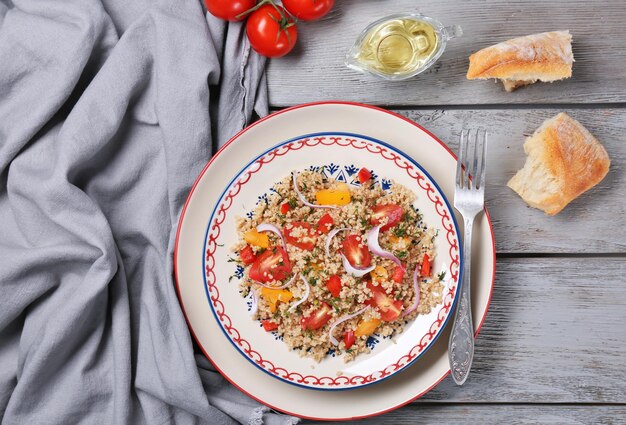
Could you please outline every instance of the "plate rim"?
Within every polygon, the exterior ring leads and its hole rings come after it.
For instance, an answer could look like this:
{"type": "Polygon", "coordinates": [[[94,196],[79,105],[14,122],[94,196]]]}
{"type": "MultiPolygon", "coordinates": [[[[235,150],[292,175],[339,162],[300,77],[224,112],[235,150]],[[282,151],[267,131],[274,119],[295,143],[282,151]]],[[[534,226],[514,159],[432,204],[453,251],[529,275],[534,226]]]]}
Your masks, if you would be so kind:
{"type": "MultiPolygon", "coordinates": [[[[190,332],[193,338],[204,355],[221,375],[231,384],[240,391],[252,399],[277,411],[304,419],[320,421],[344,421],[362,419],[378,416],[400,408],[416,400],[431,390],[450,374],[450,368],[430,386],[416,395],[391,407],[364,415],[328,418],[304,415],[292,412],[286,409],[277,407],[248,392],[225,374],[221,369],[211,358],[199,342],[199,340],[192,327],[184,307],[178,276],[178,247],[183,221],[192,196],[203,176],[218,156],[244,133],[275,116],[281,115],[287,112],[309,107],[330,105],[349,106],[373,110],[390,115],[418,128],[440,144],[452,157],[455,161],[459,159],[450,148],[431,132],[415,122],[395,112],[376,106],[356,102],[335,100],[302,103],[271,113],[240,130],[223,145],[209,160],[196,179],[189,192],[180,214],[176,233],[173,258],[174,281],[179,303],[190,332]]],[[[492,279],[488,298],[485,307],[485,312],[474,333],[475,337],[479,334],[486,319],[492,299],[496,273],[496,247],[492,221],[486,206],[484,212],[490,232],[493,257],[492,279]]]]}
{"type": "MultiPolygon", "coordinates": [[[[225,195],[244,172],[260,159],[286,145],[307,139],[321,136],[330,137],[337,135],[344,137],[354,137],[378,144],[400,155],[414,165],[418,171],[424,175],[434,186],[438,194],[442,198],[449,213],[456,239],[458,243],[457,251],[458,255],[458,275],[456,279],[454,296],[444,320],[435,335],[419,353],[410,361],[395,371],[370,382],[334,388],[330,387],[318,387],[302,384],[285,379],[262,367],[242,351],[225,329],[223,321],[219,319],[209,292],[206,273],[203,273],[204,290],[213,316],[227,339],[243,357],[263,372],[282,382],[302,388],[319,391],[344,391],[353,390],[377,384],[386,380],[404,371],[415,363],[419,358],[423,357],[438,340],[452,316],[461,291],[464,259],[462,250],[459,226],[451,204],[440,186],[435,180],[417,160],[391,144],[374,137],[352,132],[338,131],[324,131],[320,132],[302,134],[282,141],[268,148],[263,152],[256,156],[240,169],[230,181],[219,196],[205,227],[202,258],[203,270],[206,266],[206,259],[207,241],[212,228],[212,223],[216,212],[223,201],[225,195]]],[[[395,361],[399,362],[419,345],[419,343],[410,348],[408,352],[395,361]]],[[[393,364],[385,366],[381,371],[376,371],[371,373],[381,372],[393,364]]],[[[427,336],[428,332],[417,340],[420,341],[427,336]]]]}

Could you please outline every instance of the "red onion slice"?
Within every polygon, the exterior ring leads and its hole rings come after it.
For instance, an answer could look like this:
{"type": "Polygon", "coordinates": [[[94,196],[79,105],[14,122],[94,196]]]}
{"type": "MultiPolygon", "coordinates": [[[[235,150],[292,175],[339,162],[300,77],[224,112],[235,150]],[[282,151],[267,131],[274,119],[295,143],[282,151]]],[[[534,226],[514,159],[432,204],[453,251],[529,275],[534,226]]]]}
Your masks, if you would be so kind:
{"type": "Polygon", "coordinates": [[[371,307],[367,306],[363,308],[352,314],[344,316],[340,318],[332,324],[329,330],[329,339],[336,347],[339,343],[338,340],[334,338],[333,333],[334,329],[340,324],[357,316],[361,314],[371,307]]]}
{"type": "Polygon", "coordinates": [[[327,256],[330,256],[330,245],[332,241],[332,240],[339,232],[344,231],[349,231],[352,229],[348,228],[340,228],[338,229],[334,229],[330,231],[326,239],[325,250],[327,256]]]}
{"type": "Polygon", "coordinates": [[[351,274],[356,277],[361,277],[370,272],[376,267],[373,265],[369,267],[365,268],[357,268],[351,265],[343,253],[341,253],[342,261],[343,261],[343,265],[347,272],[351,274]]]}
{"type": "Polygon", "coordinates": [[[258,307],[259,295],[257,291],[252,288],[250,290],[252,293],[251,305],[250,316],[254,316],[257,312],[258,311],[258,307]]]}
{"type": "Polygon", "coordinates": [[[381,248],[379,244],[379,233],[381,226],[379,225],[369,230],[367,236],[367,243],[368,247],[372,253],[381,257],[391,260],[399,266],[404,269],[404,267],[399,259],[394,255],[392,253],[381,248]]]}
{"type": "Polygon", "coordinates": [[[282,233],[278,227],[272,224],[266,223],[261,223],[255,228],[259,232],[271,232],[277,235],[280,239],[281,240],[283,249],[287,252],[287,249],[284,238],[282,234],[282,233]]]}
{"type": "Polygon", "coordinates": [[[420,264],[417,264],[415,270],[413,274],[413,285],[415,293],[415,298],[413,304],[407,309],[403,312],[403,317],[411,313],[418,307],[420,300],[419,276],[420,264]]]}
{"type": "Polygon", "coordinates": [[[306,279],[302,276],[300,276],[306,287],[306,291],[303,297],[289,308],[289,311],[292,312],[301,304],[305,302],[308,298],[310,293],[310,286],[306,279]]]}
{"type": "Polygon", "coordinates": [[[266,288],[271,289],[282,289],[286,287],[291,285],[295,279],[297,275],[297,273],[296,272],[293,276],[287,283],[280,286],[275,286],[267,285],[263,283],[253,280],[251,281],[254,283],[266,288]]]}
{"type": "Polygon", "coordinates": [[[303,204],[312,208],[319,208],[338,209],[338,207],[329,205],[319,205],[311,203],[310,203],[300,191],[298,188],[297,183],[297,176],[298,174],[295,170],[292,175],[293,177],[293,183],[294,189],[298,197],[303,204]]]}

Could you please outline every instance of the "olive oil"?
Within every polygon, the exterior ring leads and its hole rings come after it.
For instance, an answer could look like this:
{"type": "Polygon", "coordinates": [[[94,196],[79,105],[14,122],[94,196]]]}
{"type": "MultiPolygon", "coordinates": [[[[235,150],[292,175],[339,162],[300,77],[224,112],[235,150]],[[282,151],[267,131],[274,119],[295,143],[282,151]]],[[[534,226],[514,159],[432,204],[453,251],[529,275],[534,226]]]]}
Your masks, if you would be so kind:
{"type": "Polygon", "coordinates": [[[346,66],[357,71],[375,76],[387,80],[404,80],[415,76],[423,72],[435,63],[442,55],[449,40],[462,36],[463,32],[460,26],[456,25],[444,27],[442,23],[432,18],[415,13],[389,15],[369,24],[361,33],[347,54],[345,62],[346,66]]]}
{"type": "Polygon", "coordinates": [[[364,36],[355,56],[356,60],[366,67],[376,72],[391,75],[400,75],[413,73],[423,67],[438,50],[439,38],[436,29],[426,21],[410,17],[404,17],[385,21],[375,26],[364,36]]]}

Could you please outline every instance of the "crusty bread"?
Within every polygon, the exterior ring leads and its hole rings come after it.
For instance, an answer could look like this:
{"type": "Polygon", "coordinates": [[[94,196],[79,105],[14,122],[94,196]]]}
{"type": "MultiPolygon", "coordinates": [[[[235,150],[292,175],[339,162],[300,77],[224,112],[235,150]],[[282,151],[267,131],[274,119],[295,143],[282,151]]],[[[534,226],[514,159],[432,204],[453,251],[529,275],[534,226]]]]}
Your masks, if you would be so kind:
{"type": "Polygon", "coordinates": [[[467,74],[467,79],[483,79],[496,78],[502,81],[506,90],[510,92],[521,86],[531,84],[537,81],[550,82],[571,77],[572,73],[572,65],[574,61],[571,44],[572,38],[568,30],[536,34],[512,39],[483,49],[471,55],[469,68],[467,74]]]}
{"type": "Polygon", "coordinates": [[[555,215],[574,199],[600,182],[609,171],[610,161],[607,152],[597,139],[584,127],[580,123],[563,112],[545,122],[524,142],[524,149],[528,157],[524,166],[508,183],[509,187],[515,191],[531,206],[542,210],[549,215],[555,215]]]}

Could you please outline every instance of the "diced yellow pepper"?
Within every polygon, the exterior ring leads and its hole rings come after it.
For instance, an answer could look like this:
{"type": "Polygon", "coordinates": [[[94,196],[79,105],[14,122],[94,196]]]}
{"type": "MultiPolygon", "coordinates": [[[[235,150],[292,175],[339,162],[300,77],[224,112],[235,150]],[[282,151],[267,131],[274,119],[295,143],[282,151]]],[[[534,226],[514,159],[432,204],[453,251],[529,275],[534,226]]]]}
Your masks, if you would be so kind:
{"type": "Polygon", "coordinates": [[[398,237],[394,235],[390,235],[392,236],[389,236],[389,240],[391,243],[394,250],[402,251],[407,249],[410,245],[411,239],[406,237],[398,237]]]}
{"type": "Polygon", "coordinates": [[[269,248],[269,238],[267,234],[258,232],[256,229],[251,229],[244,234],[244,240],[249,244],[263,248],[269,248]]]}
{"type": "Polygon", "coordinates": [[[351,202],[351,194],[348,185],[344,183],[340,183],[334,187],[327,189],[323,189],[315,193],[317,204],[320,205],[336,205],[340,206],[345,205],[351,202]]]}
{"type": "Polygon", "coordinates": [[[360,337],[365,335],[368,336],[372,334],[377,328],[381,324],[381,320],[373,318],[373,319],[364,320],[359,323],[355,332],[355,336],[360,337]]]}
{"type": "Polygon", "coordinates": [[[387,270],[383,267],[379,265],[373,270],[370,274],[372,280],[372,284],[374,284],[374,286],[377,286],[388,278],[388,274],[387,270]]]}
{"type": "Polygon", "coordinates": [[[284,289],[272,289],[264,287],[261,290],[261,294],[264,299],[270,304],[270,310],[273,314],[276,311],[278,302],[286,302],[290,301],[293,297],[292,293],[288,290],[284,289]]]}

